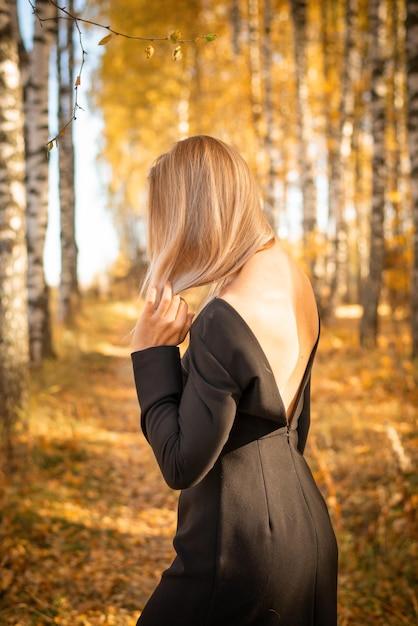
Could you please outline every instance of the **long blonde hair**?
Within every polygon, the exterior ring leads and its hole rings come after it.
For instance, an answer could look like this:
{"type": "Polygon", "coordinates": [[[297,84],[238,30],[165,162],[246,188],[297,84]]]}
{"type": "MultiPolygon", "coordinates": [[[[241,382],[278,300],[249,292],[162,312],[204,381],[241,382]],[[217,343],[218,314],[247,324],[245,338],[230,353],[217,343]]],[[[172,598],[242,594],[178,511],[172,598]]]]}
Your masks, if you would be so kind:
{"type": "Polygon", "coordinates": [[[210,285],[209,297],[217,295],[228,281],[254,253],[273,244],[274,233],[262,210],[256,182],[243,158],[231,147],[219,140],[208,136],[194,136],[176,143],[171,150],[157,158],[149,173],[148,212],[148,245],[149,267],[143,286],[143,292],[155,285],[161,290],[167,280],[172,282],[174,292],[181,292],[191,287],[210,285]]]}

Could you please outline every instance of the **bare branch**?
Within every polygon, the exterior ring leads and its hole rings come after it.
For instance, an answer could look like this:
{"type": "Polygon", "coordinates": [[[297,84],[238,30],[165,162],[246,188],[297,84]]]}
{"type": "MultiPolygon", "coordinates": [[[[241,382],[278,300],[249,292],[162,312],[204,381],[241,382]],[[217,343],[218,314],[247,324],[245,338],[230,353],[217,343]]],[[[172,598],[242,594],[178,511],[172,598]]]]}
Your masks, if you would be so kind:
{"type": "MultiPolygon", "coordinates": [[[[72,20],[78,32],[79,42],[81,53],[81,63],[75,83],[75,94],[74,105],[71,119],[59,131],[57,135],[50,139],[47,143],[48,154],[54,145],[58,145],[59,136],[65,134],[67,129],[77,118],[77,114],[78,110],[83,110],[78,103],[78,88],[81,84],[81,77],[87,53],[83,45],[80,23],[97,27],[107,31],[109,35],[100,41],[99,46],[107,43],[113,35],[122,37],[128,39],[149,42],[168,42],[176,46],[172,56],[175,61],[182,59],[181,48],[181,44],[190,43],[195,43],[202,39],[207,42],[213,42],[218,36],[214,33],[208,33],[201,37],[197,37],[192,39],[183,39],[179,30],[177,30],[165,37],[148,37],[133,35],[117,31],[110,26],[86,19],[77,14],[68,11],[65,6],[61,6],[53,0],[48,0],[62,15],[52,19],[67,19],[72,20]]],[[[41,17],[38,8],[33,4],[32,0],[28,0],[34,14],[41,24],[51,19],[41,17]]],[[[152,58],[154,50],[152,46],[148,46],[144,51],[147,59],[152,58]]]]}
{"type": "MultiPolygon", "coordinates": [[[[64,7],[60,6],[53,0],[49,0],[51,4],[57,8],[62,13],[75,22],[83,23],[103,29],[116,36],[120,36],[129,39],[152,42],[159,41],[164,41],[173,42],[172,35],[164,37],[148,37],[132,35],[117,31],[109,25],[107,26],[91,20],[86,19],[78,15],[71,13],[64,7]]],[[[201,38],[199,37],[192,39],[184,39],[180,38],[175,40],[176,43],[193,43],[199,40],[201,38]]],[[[35,12],[36,12],[36,8],[32,5],[31,0],[28,0],[35,12]]],[[[46,20],[43,20],[38,16],[41,22],[46,20]]]]}
{"type": "MultiPolygon", "coordinates": [[[[77,114],[79,110],[85,110],[79,105],[78,100],[79,87],[81,84],[81,77],[85,63],[87,52],[84,47],[82,37],[82,32],[81,32],[78,19],[74,18],[70,15],[68,19],[72,19],[78,33],[79,42],[81,53],[81,61],[79,70],[76,78],[74,87],[75,91],[74,104],[72,112],[72,116],[64,126],[59,131],[57,135],[49,140],[47,144],[47,152],[49,153],[55,143],[57,146],[59,137],[65,134],[67,130],[77,118],[77,114]]],[[[57,6],[54,2],[51,3],[57,6]]]]}

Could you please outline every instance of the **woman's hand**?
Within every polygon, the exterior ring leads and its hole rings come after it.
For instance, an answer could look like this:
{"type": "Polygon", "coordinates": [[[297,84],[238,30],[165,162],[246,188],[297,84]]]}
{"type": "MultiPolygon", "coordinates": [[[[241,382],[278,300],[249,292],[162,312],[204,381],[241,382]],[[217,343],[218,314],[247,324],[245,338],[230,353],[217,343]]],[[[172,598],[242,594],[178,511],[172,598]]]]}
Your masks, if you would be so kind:
{"type": "Polygon", "coordinates": [[[154,286],[149,290],[143,311],[139,318],[135,328],[131,347],[133,352],[156,346],[167,345],[171,345],[175,346],[181,343],[185,338],[190,328],[194,314],[188,313],[188,305],[178,294],[173,295],[172,287],[170,283],[166,283],[164,287],[162,297],[157,307],[156,304],[157,290],[154,286]]]}

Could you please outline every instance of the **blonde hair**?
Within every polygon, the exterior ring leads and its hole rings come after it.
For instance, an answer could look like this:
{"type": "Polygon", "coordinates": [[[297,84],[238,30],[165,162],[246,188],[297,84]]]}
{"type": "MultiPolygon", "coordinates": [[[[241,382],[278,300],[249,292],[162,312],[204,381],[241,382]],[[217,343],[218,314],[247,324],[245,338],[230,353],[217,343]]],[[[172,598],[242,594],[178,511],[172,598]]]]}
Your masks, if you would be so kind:
{"type": "Polygon", "coordinates": [[[194,136],[176,143],[170,151],[157,158],[149,173],[148,218],[148,245],[149,267],[143,286],[143,292],[154,285],[161,290],[166,281],[171,281],[175,294],[195,286],[210,285],[208,297],[217,295],[228,281],[254,253],[273,244],[274,233],[262,210],[257,185],[246,162],[234,149],[218,139],[206,136],[194,136]]]}

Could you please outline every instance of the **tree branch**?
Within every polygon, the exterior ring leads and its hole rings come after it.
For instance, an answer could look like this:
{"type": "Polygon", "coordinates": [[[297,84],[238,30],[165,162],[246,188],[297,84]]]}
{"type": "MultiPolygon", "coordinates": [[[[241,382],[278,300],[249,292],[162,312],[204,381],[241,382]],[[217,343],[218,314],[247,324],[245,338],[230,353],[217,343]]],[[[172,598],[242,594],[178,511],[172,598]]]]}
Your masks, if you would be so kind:
{"type": "MultiPolygon", "coordinates": [[[[214,41],[218,36],[214,33],[208,33],[202,36],[191,39],[187,39],[183,38],[180,31],[176,30],[166,37],[148,37],[133,35],[117,31],[109,25],[104,25],[98,22],[86,19],[77,14],[68,11],[65,6],[61,6],[53,0],[48,0],[62,15],[57,14],[57,18],[42,18],[37,7],[33,4],[32,0],[28,0],[34,14],[41,24],[52,19],[67,19],[72,20],[78,32],[79,43],[81,52],[81,64],[74,84],[75,92],[74,105],[71,118],[68,121],[59,131],[56,136],[52,137],[47,143],[47,152],[49,153],[54,146],[58,144],[59,136],[65,134],[67,129],[77,118],[77,114],[78,110],[84,110],[78,103],[78,88],[81,84],[81,77],[85,62],[87,53],[83,45],[82,34],[80,27],[80,23],[97,27],[103,29],[109,33],[97,43],[100,45],[106,45],[114,35],[128,39],[142,41],[151,43],[156,42],[168,42],[176,46],[173,52],[172,57],[176,62],[182,59],[181,49],[181,45],[187,43],[195,43],[200,40],[208,42],[214,41]]],[[[154,49],[152,45],[148,45],[144,51],[147,59],[151,58],[154,53],[154,49]]]]}
{"type": "MultiPolygon", "coordinates": [[[[78,22],[98,27],[105,30],[111,34],[116,36],[120,36],[129,39],[151,42],[160,41],[166,41],[179,44],[186,43],[193,43],[202,38],[209,41],[208,37],[214,34],[210,33],[202,37],[197,37],[193,39],[183,39],[180,32],[176,31],[170,35],[165,37],[148,37],[132,35],[117,31],[109,25],[107,26],[97,22],[83,18],[80,16],[70,12],[64,7],[58,5],[58,3],[53,0],[48,1],[62,13],[75,22],[78,22]]],[[[42,22],[46,20],[39,17],[36,7],[32,4],[31,0],[28,0],[38,18],[42,22]]]]}

